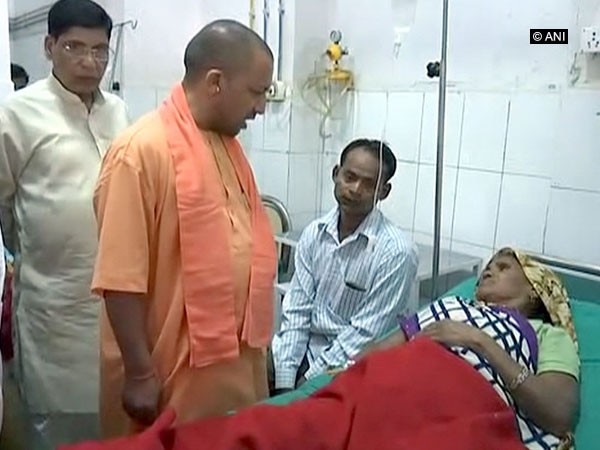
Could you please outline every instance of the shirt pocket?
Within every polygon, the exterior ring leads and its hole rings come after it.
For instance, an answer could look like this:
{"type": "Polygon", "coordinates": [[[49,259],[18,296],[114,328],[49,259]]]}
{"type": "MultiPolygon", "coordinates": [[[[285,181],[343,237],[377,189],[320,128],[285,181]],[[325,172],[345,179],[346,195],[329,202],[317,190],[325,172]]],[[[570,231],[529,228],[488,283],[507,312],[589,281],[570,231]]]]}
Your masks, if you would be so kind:
{"type": "Polygon", "coordinates": [[[346,286],[339,290],[337,295],[333,302],[330,302],[329,308],[334,315],[337,316],[344,321],[349,323],[350,319],[358,312],[363,304],[366,297],[366,291],[359,290],[354,287],[346,286]]]}
{"type": "Polygon", "coordinates": [[[359,257],[355,257],[348,260],[342,273],[342,285],[335,296],[329,304],[331,311],[336,315],[345,320],[350,320],[363,306],[372,283],[372,259],[366,255],[360,255],[359,257]]]}

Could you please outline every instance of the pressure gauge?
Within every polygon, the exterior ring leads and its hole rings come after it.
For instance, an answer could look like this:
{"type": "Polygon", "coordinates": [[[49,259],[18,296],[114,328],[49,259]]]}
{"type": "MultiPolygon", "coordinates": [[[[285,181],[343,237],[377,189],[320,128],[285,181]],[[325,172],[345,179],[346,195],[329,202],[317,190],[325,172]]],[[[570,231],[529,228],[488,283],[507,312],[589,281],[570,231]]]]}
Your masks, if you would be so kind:
{"type": "Polygon", "coordinates": [[[330,37],[331,41],[337,44],[341,42],[342,36],[341,31],[337,30],[333,30],[332,32],[331,30],[330,37]]]}

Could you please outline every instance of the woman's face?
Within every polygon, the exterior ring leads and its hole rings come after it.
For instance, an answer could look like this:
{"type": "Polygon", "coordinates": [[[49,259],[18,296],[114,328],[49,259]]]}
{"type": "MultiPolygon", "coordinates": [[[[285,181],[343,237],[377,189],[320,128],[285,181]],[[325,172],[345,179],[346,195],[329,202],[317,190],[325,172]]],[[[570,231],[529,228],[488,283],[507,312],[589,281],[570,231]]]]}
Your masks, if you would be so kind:
{"type": "Polygon", "coordinates": [[[527,315],[535,306],[535,297],[533,288],[527,279],[520,265],[513,254],[507,253],[498,253],[488,264],[480,277],[476,293],[476,297],[480,300],[486,302],[515,308],[527,315]]]}

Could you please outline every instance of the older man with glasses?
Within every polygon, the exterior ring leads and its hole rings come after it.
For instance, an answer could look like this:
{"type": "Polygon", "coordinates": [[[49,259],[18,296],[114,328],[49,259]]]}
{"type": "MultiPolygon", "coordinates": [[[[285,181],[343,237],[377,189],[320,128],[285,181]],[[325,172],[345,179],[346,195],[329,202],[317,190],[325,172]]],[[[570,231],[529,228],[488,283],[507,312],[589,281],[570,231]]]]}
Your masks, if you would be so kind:
{"type": "Polygon", "coordinates": [[[28,414],[30,449],[53,449],[60,444],[96,437],[97,432],[99,352],[98,333],[99,302],[89,294],[97,243],[96,226],[93,210],[93,192],[103,155],[116,134],[127,126],[127,113],[122,99],[98,89],[110,56],[109,42],[112,29],[112,20],[103,8],[89,0],[58,0],[48,14],[48,33],[44,45],[45,54],[52,63],[52,72],[49,77],[15,93],[0,109],[0,214],[7,247],[15,256],[15,290],[13,315],[15,326],[15,375],[28,414]]]}

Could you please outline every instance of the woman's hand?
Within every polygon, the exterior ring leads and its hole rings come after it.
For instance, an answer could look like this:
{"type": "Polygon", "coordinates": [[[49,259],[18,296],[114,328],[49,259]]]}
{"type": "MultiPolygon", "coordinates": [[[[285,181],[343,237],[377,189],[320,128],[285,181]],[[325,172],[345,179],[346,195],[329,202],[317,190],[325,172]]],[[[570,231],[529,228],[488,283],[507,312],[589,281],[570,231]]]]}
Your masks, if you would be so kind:
{"type": "MultiPolygon", "coordinates": [[[[512,394],[517,404],[541,428],[560,437],[572,430],[573,420],[578,403],[578,383],[572,376],[557,372],[548,372],[528,377],[512,394]]],[[[447,346],[461,346],[471,349],[483,357],[498,373],[508,386],[520,372],[522,367],[514,361],[508,353],[495,342],[493,338],[477,328],[462,323],[449,320],[443,320],[430,325],[419,333],[447,346]]]]}
{"type": "Polygon", "coordinates": [[[432,323],[420,332],[418,336],[427,336],[434,340],[447,346],[461,346],[469,348],[474,348],[481,339],[483,332],[479,329],[461,322],[454,321],[447,319],[432,323]]]}

